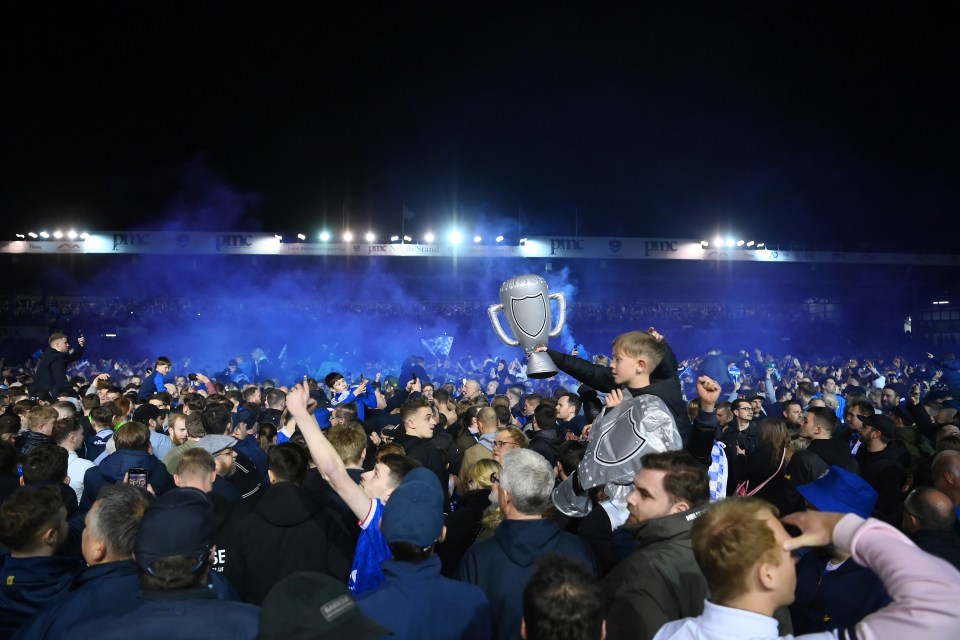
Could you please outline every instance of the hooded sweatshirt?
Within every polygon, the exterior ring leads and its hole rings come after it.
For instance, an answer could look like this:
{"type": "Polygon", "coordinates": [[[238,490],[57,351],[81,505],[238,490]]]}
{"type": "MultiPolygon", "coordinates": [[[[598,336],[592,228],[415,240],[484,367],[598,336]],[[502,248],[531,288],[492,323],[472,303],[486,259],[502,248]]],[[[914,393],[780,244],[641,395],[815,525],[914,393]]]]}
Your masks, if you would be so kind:
{"type": "Polygon", "coordinates": [[[806,449],[795,454],[787,465],[784,473],[785,487],[784,505],[790,512],[802,510],[804,504],[802,496],[795,489],[799,486],[816,480],[828,471],[830,467],[836,465],[852,473],[859,474],[859,466],[850,451],[848,445],[845,440],[830,439],[813,439],[806,449]]]}
{"type": "Polygon", "coordinates": [[[346,582],[353,555],[353,541],[338,515],[323,508],[310,491],[288,482],[279,482],[264,492],[253,513],[241,519],[236,528],[237,534],[225,560],[225,574],[244,602],[260,605],[272,587],[283,578],[297,571],[317,571],[346,582]]]}
{"type": "Polygon", "coordinates": [[[123,482],[125,474],[132,468],[142,468],[146,471],[148,484],[152,487],[157,496],[161,496],[175,486],[172,477],[160,460],[150,453],[142,450],[120,449],[105,457],[98,466],[88,469],[84,477],[84,489],[81,505],[87,508],[92,505],[103,485],[123,482]]]}
{"type": "Polygon", "coordinates": [[[461,562],[458,572],[458,579],[479,586],[487,595],[493,612],[495,637],[501,640],[520,637],[520,623],[522,615],[522,592],[534,568],[537,558],[550,553],[560,554],[582,562],[592,573],[597,574],[595,559],[586,543],[575,535],[562,531],[553,521],[538,519],[534,520],[506,520],[498,526],[491,538],[477,543],[468,549],[461,562]]]}

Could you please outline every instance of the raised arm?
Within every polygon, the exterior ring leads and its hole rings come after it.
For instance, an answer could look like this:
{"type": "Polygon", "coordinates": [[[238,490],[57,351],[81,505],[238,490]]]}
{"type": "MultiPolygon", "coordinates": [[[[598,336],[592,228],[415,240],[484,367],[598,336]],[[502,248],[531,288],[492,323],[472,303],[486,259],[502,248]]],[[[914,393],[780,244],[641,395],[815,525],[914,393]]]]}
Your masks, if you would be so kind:
{"type": "Polygon", "coordinates": [[[302,383],[298,383],[288,392],[286,398],[287,409],[294,418],[304,437],[311,455],[322,476],[344,501],[359,520],[366,518],[369,513],[371,500],[347,473],[345,466],[336,450],[323,434],[313,414],[307,407],[309,399],[309,389],[302,383]]]}

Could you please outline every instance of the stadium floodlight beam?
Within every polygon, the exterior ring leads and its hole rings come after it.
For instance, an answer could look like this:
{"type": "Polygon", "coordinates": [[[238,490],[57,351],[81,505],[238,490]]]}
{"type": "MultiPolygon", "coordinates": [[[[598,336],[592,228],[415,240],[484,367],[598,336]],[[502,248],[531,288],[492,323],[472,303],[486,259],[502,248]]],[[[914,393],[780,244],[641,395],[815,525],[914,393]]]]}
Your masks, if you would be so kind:
{"type": "Polygon", "coordinates": [[[479,243],[482,241],[482,237],[480,235],[476,235],[473,239],[474,243],[479,243]]]}
{"type": "Polygon", "coordinates": [[[322,231],[319,235],[319,239],[323,242],[325,242],[329,241],[330,237],[330,233],[326,231],[322,231]]]}
{"type": "Polygon", "coordinates": [[[732,238],[728,238],[726,241],[726,247],[728,247],[729,248],[734,246],[734,241],[732,238]]]}
{"type": "Polygon", "coordinates": [[[503,242],[504,238],[504,236],[502,235],[497,235],[495,239],[496,242],[499,243],[503,242]]]}
{"type": "Polygon", "coordinates": [[[723,241],[722,237],[718,236],[714,239],[714,244],[722,247],[723,245],[723,241]]]}
{"type": "Polygon", "coordinates": [[[736,246],[741,247],[745,244],[745,241],[741,239],[737,241],[736,246]]]}
{"type": "Polygon", "coordinates": [[[373,232],[372,231],[368,231],[365,235],[364,237],[367,243],[368,242],[374,242],[375,240],[375,236],[373,232]]]}
{"type": "Polygon", "coordinates": [[[751,240],[746,243],[747,248],[748,247],[753,247],[755,243],[753,242],[755,241],[751,240]]]}
{"type": "Polygon", "coordinates": [[[348,230],[344,232],[343,236],[343,240],[346,242],[350,242],[353,240],[353,236],[352,232],[348,230]]]}
{"type": "Polygon", "coordinates": [[[431,232],[427,232],[424,236],[424,241],[430,243],[432,243],[435,239],[435,235],[431,232]]]}
{"type": "Polygon", "coordinates": [[[74,230],[69,230],[67,233],[67,237],[72,240],[77,238],[77,232],[74,230]]]}
{"type": "Polygon", "coordinates": [[[41,231],[39,235],[40,235],[40,237],[44,239],[48,239],[50,236],[50,234],[46,231],[41,231]]]}
{"type": "Polygon", "coordinates": [[[461,243],[463,238],[462,239],[462,235],[459,231],[453,230],[448,235],[448,241],[452,244],[456,245],[461,243]]]}
{"type": "Polygon", "coordinates": [[[305,234],[299,233],[298,232],[297,237],[298,239],[302,241],[306,240],[306,238],[305,234]]]}
{"type": "Polygon", "coordinates": [[[58,230],[56,230],[53,235],[55,239],[59,239],[63,238],[64,235],[62,231],[58,230]]]}

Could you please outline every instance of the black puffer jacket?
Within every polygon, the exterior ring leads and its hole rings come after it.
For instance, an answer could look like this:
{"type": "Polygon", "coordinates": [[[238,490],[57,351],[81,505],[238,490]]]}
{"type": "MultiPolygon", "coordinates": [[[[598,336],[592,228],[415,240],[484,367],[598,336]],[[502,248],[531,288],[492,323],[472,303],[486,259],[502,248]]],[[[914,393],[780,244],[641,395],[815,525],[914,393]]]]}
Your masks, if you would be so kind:
{"type": "Polygon", "coordinates": [[[703,507],[646,521],[631,531],[640,543],[640,548],[620,562],[602,582],[602,586],[611,603],[606,617],[607,637],[611,640],[623,638],[650,639],[667,622],[702,613],[704,600],[708,595],[707,584],[695,560],[692,549],[691,532],[693,522],[707,509],[703,507]]]}

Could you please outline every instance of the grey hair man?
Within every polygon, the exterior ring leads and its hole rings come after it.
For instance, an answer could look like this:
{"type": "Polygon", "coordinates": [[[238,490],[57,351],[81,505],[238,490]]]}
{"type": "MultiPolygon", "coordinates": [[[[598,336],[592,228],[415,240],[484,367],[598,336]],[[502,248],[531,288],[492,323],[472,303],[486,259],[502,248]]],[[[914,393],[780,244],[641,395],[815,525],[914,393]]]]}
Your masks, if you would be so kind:
{"type": "Polygon", "coordinates": [[[583,540],[560,529],[553,521],[542,518],[542,514],[550,504],[555,472],[541,455],[527,449],[515,449],[503,455],[501,475],[494,480],[493,487],[505,518],[491,537],[470,547],[462,559],[458,574],[459,579],[480,586],[487,595],[493,612],[495,636],[502,638],[516,637],[522,618],[523,590],[534,570],[536,559],[551,552],[574,559],[596,574],[596,564],[591,551],[583,540]]]}
{"type": "Polygon", "coordinates": [[[74,580],[70,592],[34,619],[24,631],[24,637],[48,638],[68,637],[75,625],[89,618],[104,616],[133,607],[137,602],[139,590],[136,565],[132,557],[134,542],[144,512],[154,499],[149,493],[129,484],[118,483],[104,486],[85,518],[85,526],[82,536],[82,552],[87,565],[74,580]]]}

